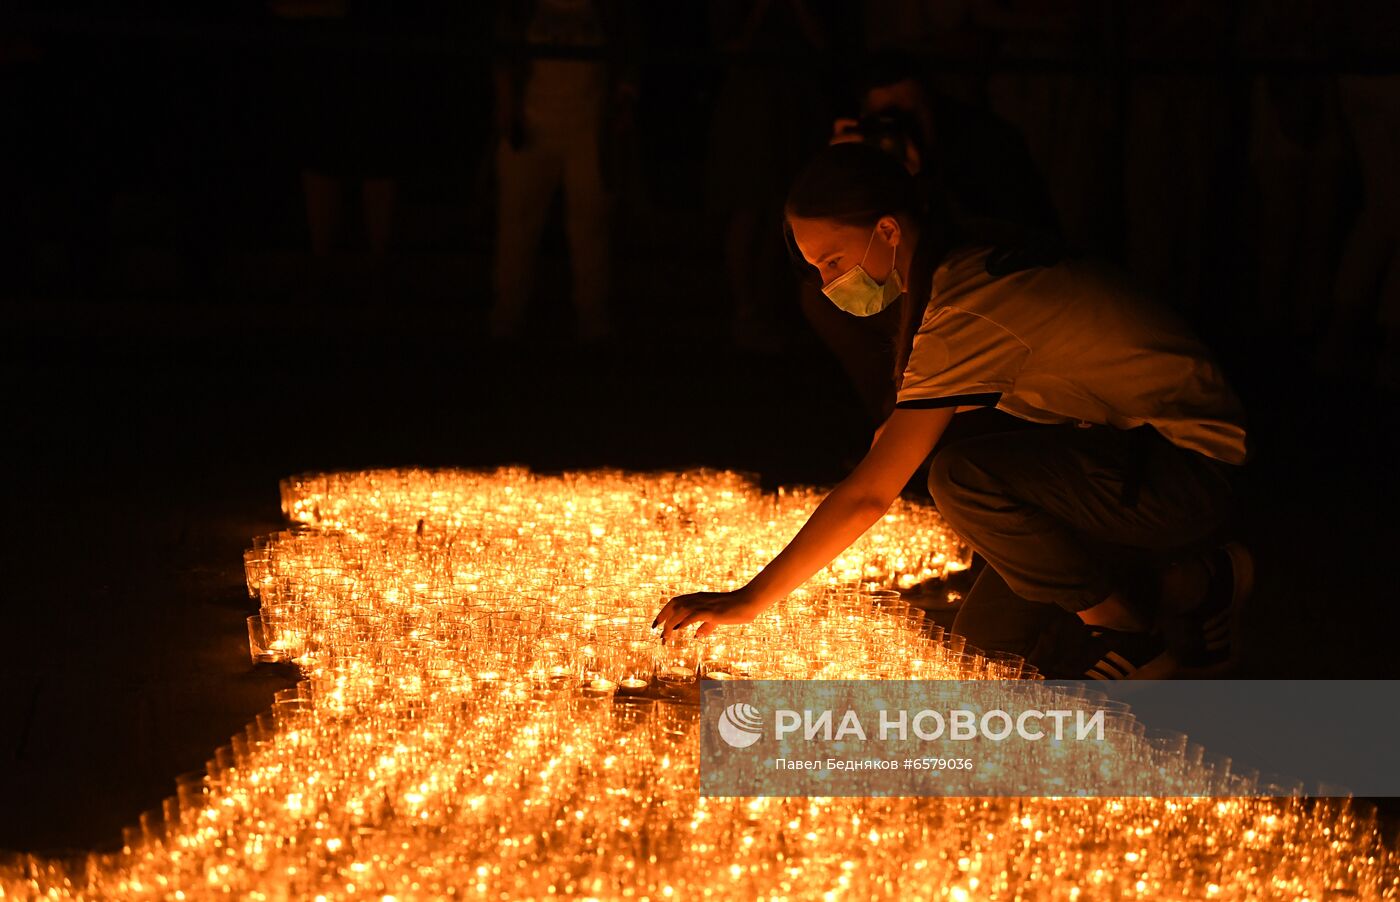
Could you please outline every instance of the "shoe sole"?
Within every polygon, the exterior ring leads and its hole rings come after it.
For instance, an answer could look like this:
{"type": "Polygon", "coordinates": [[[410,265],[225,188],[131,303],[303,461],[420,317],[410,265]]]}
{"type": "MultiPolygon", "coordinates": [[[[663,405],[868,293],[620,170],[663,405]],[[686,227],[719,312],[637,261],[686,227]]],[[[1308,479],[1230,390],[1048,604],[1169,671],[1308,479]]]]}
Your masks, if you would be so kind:
{"type": "Polygon", "coordinates": [[[1177,677],[1193,679],[1210,679],[1228,675],[1236,670],[1241,662],[1241,643],[1245,609],[1254,591],[1254,562],[1252,554],[1241,542],[1231,542],[1223,547],[1231,561],[1233,585],[1229,611],[1229,657],[1224,661],[1216,664],[1193,667],[1180,666],[1177,677]]]}

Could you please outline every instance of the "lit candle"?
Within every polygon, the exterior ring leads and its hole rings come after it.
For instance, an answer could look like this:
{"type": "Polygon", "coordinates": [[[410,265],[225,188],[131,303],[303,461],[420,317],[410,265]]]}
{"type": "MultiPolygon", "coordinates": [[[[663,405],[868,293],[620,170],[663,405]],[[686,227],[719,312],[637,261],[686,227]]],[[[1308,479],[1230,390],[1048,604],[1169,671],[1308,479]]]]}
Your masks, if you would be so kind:
{"type": "MultiPolygon", "coordinates": [[[[1383,843],[1351,807],[1310,809],[1249,796],[1259,785],[1247,777],[1221,784],[1234,798],[1161,798],[1016,801],[938,800],[926,833],[890,844],[905,822],[922,819],[930,804],[914,797],[870,803],[860,798],[809,799],[788,817],[784,800],[712,801],[695,795],[700,743],[691,741],[692,708],[651,704],[652,695],[692,696],[697,679],[967,677],[965,660],[929,646],[905,618],[883,619],[854,585],[866,581],[905,588],[965,569],[956,541],[928,510],[901,502],[828,569],[825,583],[799,590],[743,633],[755,641],[723,645],[731,630],[694,649],[658,649],[647,627],[661,598],[698,583],[725,589],[779,551],[822,498],[808,489],[766,495],[730,475],[667,474],[660,480],[601,472],[553,479],[514,469],[488,473],[403,471],[325,475],[283,484],[283,508],[319,530],[282,535],[254,552],[254,579],[271,613],[294,593],[306,621],[295,629],[250,622],[251,651],[263,662],[295,656],[313,687],[309,715],[254,725],[232,740],[233,769],[217,755],[191,807],[178,794],[142,828],[143,848],[88,874],[87,894],[149,895],[153,876],[164,894],[184,897],[207,887],[282,897],[323,890],[354,895],[418,880],[418,861],[482,896],[505,896],[524,879],[541,885],[613,842],[591,879],[635,881],[637,898],[700,896],[733,875],[739,895],[804,897],[831,886],[829,865],[757,870],[752,862],[785,857],[782,831],[746,828],[736,849],[733,814],[752,824],[802,825],[810,862],[835,862],[857,875],[893,856],[919,863],[901,874],[908,897],[978,898],[994,890],[988,876],[1013,873],[1026,841],[1035,841],[1042,866],[1023,875],[1030,896],[1085,883],[1111,895],[1239,899],[1279,893],[1317,898],[1337,889],[1360,899],[1385,895],[1377,879],[1361,887],[1357,858],[1392,884],[1390,860],[1371,856],[1383,843]],[[1212,832],[1229,841],[1229,862],[1186,866],[1212,832]],[[645,837],[653,866],[624,875],[628,837],[645,837]],[[1277,868],[1277,845],[1291,835],[1308,863],[1308,869],[1277,868]],[[503,847],[531,853],[519,873],[488,862],[503,847]],[[788,639],[796,623],[813,639],[798,646],[788,639]],[[718,851],[729,853],[711,867],[691,864],[718,851]],[[579,818],[560,831],[561,806],[579,818]],[[949,857],[925,854],[941,846],[959,850],[949,857]],[[510,831],[479,830],[494,818],[510,831]],[[591,701],[555,704],[572,693],[591,701]]],[[[1042,764],[1015,756],[978,762],[974,786],[1049,766],[1060,786],[1073,759],[1067,743],[1050,749],[1042,764]]],[[[1107,776],[1138,761],[1140,737],[1121,731],[1087,764],[1107,776]]],[[[79,895],[70,878],[47,892],[0,867],[0,895],[79,895]]],[[[1175,787],[1193,765],[1173,754],[1152,769],[1175,787]]]]}
{"type": "Polygon", "coordinates": [[[693,668],[678,666],[666,667],[658,673],[658,678],[665,682],[685,682],[694,681],[696,677],[696,672],[693,668]]]}

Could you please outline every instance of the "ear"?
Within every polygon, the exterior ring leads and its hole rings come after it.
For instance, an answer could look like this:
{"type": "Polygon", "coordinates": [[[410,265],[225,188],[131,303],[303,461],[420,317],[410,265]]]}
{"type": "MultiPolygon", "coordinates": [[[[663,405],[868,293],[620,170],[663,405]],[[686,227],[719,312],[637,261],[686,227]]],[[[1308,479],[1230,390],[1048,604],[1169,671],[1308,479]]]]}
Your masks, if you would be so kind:
{"type": "Polygon", "coordinates": [[[885,242],[892,247],[897,247],[901,238],[901,229],[898,221],[894,216],[888,215],[877,221],[876,230],[885,242]]]}

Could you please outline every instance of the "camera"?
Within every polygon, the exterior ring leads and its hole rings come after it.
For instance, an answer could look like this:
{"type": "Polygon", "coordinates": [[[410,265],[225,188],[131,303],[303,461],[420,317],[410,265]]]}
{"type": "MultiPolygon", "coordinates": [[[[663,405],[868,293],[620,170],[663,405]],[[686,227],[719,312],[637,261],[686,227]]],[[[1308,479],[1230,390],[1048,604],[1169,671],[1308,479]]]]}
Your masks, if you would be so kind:
{"type": "Polygon", "coordinates": [[[913,173],[917,174],[926,158],[926,153],[921,141],[919,124],[913,116],[901,110],[885,110],[862,117],[854,122],[845,119],[845,125],[835,140],[857,140],[878,148],[900,161],[913,173]]]}
{"type": "Polygon", "coordinates": [[[856,130],[862,137],[864,142],[900,156],[909,143],[916,142],[916,124],[910,116],[891,111],[867,115],[858,120],[856,130]]]}

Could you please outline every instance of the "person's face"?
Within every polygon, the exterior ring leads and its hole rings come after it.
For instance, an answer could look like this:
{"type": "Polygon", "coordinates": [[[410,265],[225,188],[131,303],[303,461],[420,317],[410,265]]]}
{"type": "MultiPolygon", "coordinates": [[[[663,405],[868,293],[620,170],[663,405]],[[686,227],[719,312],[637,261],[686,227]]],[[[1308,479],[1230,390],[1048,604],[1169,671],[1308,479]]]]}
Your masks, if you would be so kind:
{"type": "MultiPolygon", "coordinates": [[[[884,216],[872,227],[847,225],[834,220],[805,218],[790,216],[788,220],[795,244],[807,262],[817,269],[824,286],[849,271],[856,265],[862,265],[867,274],[877,282],[883,283],[889,278],[898,258],[907,258],[906,254],[896,252],[904,233],[896,216],[884,216]]],[[[902,277],[906,277],[907,259],[898,259],[902,277]]]]}

